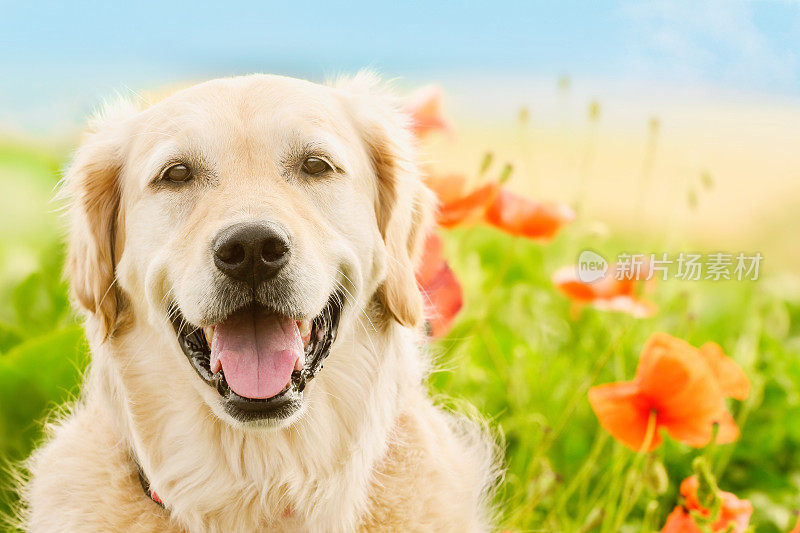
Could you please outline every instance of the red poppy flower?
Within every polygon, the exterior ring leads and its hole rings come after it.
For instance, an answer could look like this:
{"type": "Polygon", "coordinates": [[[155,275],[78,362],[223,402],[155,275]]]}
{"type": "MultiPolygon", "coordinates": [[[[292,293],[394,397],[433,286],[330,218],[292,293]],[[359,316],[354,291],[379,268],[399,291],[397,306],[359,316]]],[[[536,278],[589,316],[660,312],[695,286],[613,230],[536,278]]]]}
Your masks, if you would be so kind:
{"type": "Polygon", "coordinates": [[[512,235],[525,237],[533,239],[552,239],[564,225],[572,221],[575,217],[574,210],[563,204],[544,204],[519,196],[504,189],[500,189],[498,193],[489,204],[486,210],[485,216],[488,223],[512,235]]]}
{"type": "Polygon", "coordinates": [[[435,131],[452,131],[453,127],[451,123],[444,115],[442,109],[442,91],[440,87],[433,85],[429,85],[420,88],[410,95],[406,101],[405,110],[411,119],[411,127],[414,134],[419,138],[423,137],[429,133],[435,131]]]}
{"type": "MultiPolygon", "coordinates": [[[[644,282],[636,279],[616,279],[616,275],[610,274],[616,270],[612,264],[604,277],[592,282],[586,282],[579,280],[576,266],[567,266],[560,269],[552,276],[552,281],[557,288],[579,305],[589,305],[601,310],[623,312],[638,318],[645,318],[653,315],[657,309],[654,303],[639,297],[637,293],[637,286],[644,282]]],[[[646,272],[640,276],[643,280],[646,276],[646,272]]]]}
{"type": "MultiPolygon", "coordinates": [[[[695,511],[701,518],[709,518],[712,512],[700,502],[697,494],[699,483],[697,476],[690,476],[681,483],[680,493],[684,501],[682,505],[677,506],[668,517],[664,527],[661,533],[689,533],[702,531],[689,511],[695,511]]],[[[730,492],[718,491],[717,495],[721,500],[721,506],[719,515],[716,521],[711,525],[712,531],[719,532],[744,533],[748,527],[750,518],[753,512],[752,504],[747,500],[740,499],[730,492]]]]}
{"type": "Polygon", "coordinates": [[[738,429],[725,407],[722,390],[714,374],[697,349],[684,341],[663,333],[654,333],[644,346],[634,381],[599,385],[589,390],[589,401],[601,425],[622,443],[636,451],[642,449],[646,441],[651,413],[655,415],[655,431],[651,438],[648,451],[655,449],[661,442],[661,430],[665,430],[672,438],[695,447],[703,447],[711,440],[715,423],[720,426],[715,440],[719,443],[733,442],[738,436],[738,429]]]}
{"type": "Polygon", "coordinates": [[[488,203],[498,194],[499,186],[496,182],[489,182],[466,195],[458,198],[449,202],[443,202],[440,207],[437,217],[438,224],[447,228],[453,227],[459,225],[477,222],[482,220],[488,203]]]}
{"type": "Polygon", "coordinates": [[[522,197],[507,191],[496,181],[489,181],[471,191],[467,191],[467,179],[460,175],[451,174],[442,176],[429,175],[425,180],[427,186],[435,192],[440,204],[437,219],[438,224],[447,228],[471,223],[486,222],[512,235],[535,239],[551,239],[566,224],[574,219],[574,213],[568,206],[561,204],[543,204],[522,197]]]}
{"type": "Polygon", "coordinates": [[[482,220],[488,204],[497,195],[500,185],[496,182],[488,182],[482,186],[469,192],[465,192],[467,185],[467,180],[463,175],[453,174],[439,176],[430,174],[425,179],[425,183],[436,195],[439,202],[439,209],[437,215],[437,222],[440,226],[449,228],[464,224],[474,223],[482,220]]]}
{"type": "Polygon", "coordinates": [[[556,286],[569,297],[575,300],[587,302],[624,296],[635,296],[637,279],[617,279],[613,273],[615,269],[614,265],[610,265],[606,275],[598,280],[590,282],[585,282],[579,279],[576,266],[567,266],[560,269],[553,275],[553,281],[556,286]]]}
{"type": "Polygon", "coordinates": [[[425,298],[428,317],[428,326],[430,335],[435,338],[445,335],[449,330],[455,317],[463,305],[462,289],[455,275],[442,256],[442,241],[437,233],[433,232],[426,239],[423,255],[416,275],[417,281],[425,298]]]}

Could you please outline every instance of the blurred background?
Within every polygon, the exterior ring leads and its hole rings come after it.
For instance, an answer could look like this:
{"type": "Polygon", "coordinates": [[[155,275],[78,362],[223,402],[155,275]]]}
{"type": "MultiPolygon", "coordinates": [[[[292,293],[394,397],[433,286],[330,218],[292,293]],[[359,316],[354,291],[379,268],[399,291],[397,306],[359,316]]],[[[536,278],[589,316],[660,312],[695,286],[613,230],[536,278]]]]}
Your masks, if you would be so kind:
{"type": "MultiPolygon", "coordinates": [[[[800,121],[800,17],[796,1],[508,2],[460,5],[432,2],[392,3],[354,2],[343,5],[324,2],[292,3],[235,2],[225,4],[165,2],[73,4],[58,2],[0,2],[0,134],[9,141],[41,143],[64,150],[72,146],[83,121],[105,98],[126,97],[214,77],[267,71],[321,81],[365,68],[373,69],[402,89],[438,82],[447,94],[446,107],[458,123],[457,142],[447,138],[435,146],[432,157],[454,171],[473,170],[488,149],[520,170],[513,187],[567,201],[586,177],[586,207],[610,225],[656,231],[675,222],[676,212],[706,174],[718,185],[716,194],[704,200],[703,210],[681,224],[704,244],[769,250],[769,260],[800,266],[800,251],[792,245],[800,187],[797,141],[800,121]],[[530,123],[522,139],[516,119],[523,108],[530,123]],[[594,124],[586,118],[593,101],[600,107],[594,124]],[[642,208],[635,201],[644,196],[644,220],[631,220],[642,208]]],[[[0,201],[0,222],[20,221],[19,216],[37,211],[7,193],[0,201]]],[[[33,203],[41,194],[15,179],[6,179],[33,203]]],[[[21,224],[18,240],[29,239],[21,224]]]]}
{"type": "MultiPolygon", "coordinates": [[[[763,253],[770,297],[756,295],[760,289],[709,288],[695,308],[685,302],[686,286],[661,293],[662,322],[639,327],[625,353],[634,360],[641,342],[654,327],[679,330],[742,352],[765,396],[800,420],[792,359],[798,352],[796,319],[800,254],[796,235],[800,225],[800,11],[798,1],[512,2],[153,2],[23,2],[0,0],[0,437],[0,454],[11,460],[23,458],[39,435],[38,423],[48,408],[72,396],[85,358],[82,335],[67,304],[61,270],[60,220],[51,199],[60,171],[77,144],[84,120],[106,100],[120,96],[146,102],[151,94],[214,77],[266,72],[323,81],[366,68],[377,72],[405,95],[424,84],[440,85],[453,130],[426,140],[423,157],[438,172],[475,176],[489,153],[495,166],[512,165],[509,188],[528,197],[566,203],[578,210],[580,234],[551,249],[516,247],[514,260],[538,264],[536,272],[514,272],[482,233],[446,241],[454,268],[465,286],[466,305],[461,324],[441,346],[445,354],[486,348],[463,340],[478,301],[492,276],[474,273],[496,259],[508,281],[534,280],[526,309],[561,310],[563,317],[552,323],[520,310],[518,321],[542,329],[516,341],[548,355],[601,348],[614,327],[593,315],[568,323],[567,303],[557,296],[540,296],[554,268],[576,261],[578,242],[610,252],[626,249],[643,252],[716,251],[763,253]],[[764,339],[751,328],[755,316],[776,344],[782,366],[764,370],[753,353],[764,339]],[[681,325],[681,320],[710,307],[704,326],[681,325]],[[471,257],[465,242],[484,255],[471,257]],[[76,357],[62,358],[66,346],[76,357]],[[738,335],[746,329],[749,345],[738,335]]],[[[530,451],[540,445],[545,422],[567,406],[563,367],[532,371],[551,394],[513,397],[514,343],[496,345],[510,355],[505,363],[475,355],[465,377],[434,377],[434,388],[471,400],[485,414],[505,422],[512,454],[528,435],[530,451]],[[497,383],[497,398],[484,397],[486,381],[497,383]]],[[[563,478],[588,451],[597,428],[587,405],[579,407],[577,420],[588,428],[583,446],[579,437],[550,455],[530,452],[537,460],[518,459],[504,496],[529,510],[506,517],[517,528],[553,517],[549,489],[530,485],[548,469],[563,478]]],[[[776,530],[791,519],[787,503],[797,491],[797,477],[754,488],[756,458],[741,458],[739,475],[727,473],[729,484],[761,493],[776,509],[757,511],[757,519],[776,530]]],[[[800,448],[800,433],[776,437],[770,425],[768,454],[788,458],[800,448]]],[[[630,378],[632,366],[618,365],[606,377],[630,378]]],[[[777,462],[765,471],[798,473],[797,467],[777,462]]],[[[671,474],[687,465],[664,459],[671,474]]],[[[727,454],[718,474],[737,459],[727,454]]]]}

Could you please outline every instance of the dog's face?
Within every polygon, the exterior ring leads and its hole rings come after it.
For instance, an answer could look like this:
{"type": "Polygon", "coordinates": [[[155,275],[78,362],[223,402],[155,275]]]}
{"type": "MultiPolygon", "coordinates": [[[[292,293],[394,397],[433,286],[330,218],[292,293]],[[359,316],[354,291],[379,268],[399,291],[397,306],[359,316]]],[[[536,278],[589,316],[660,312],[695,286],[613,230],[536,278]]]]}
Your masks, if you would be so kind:
{"type": "Polygon", "coordinates": [[[217,415],[234,423],[290,424],[303,407],[303,390],[329,352],[344,314],[370,307],[383,309],[386,318],[414,328],[420,319],[421,305],[413,276],[413,261],[422,236],[428,197],[415,172],[410,143],[401,115],[386,98],[375,94],[357,80],[348,87],[329,87],[281,77],[256,76],[212,81],[187,89],[149,108],[99,126],[80,149],[66,179],[73,215],[69,267],[74,292],[100,337],[124,335],[126,321],[146,321],[154,330],[174,335],[175,354],[185,358],[185,371],[196,374],[195,389],[217,415]]]}

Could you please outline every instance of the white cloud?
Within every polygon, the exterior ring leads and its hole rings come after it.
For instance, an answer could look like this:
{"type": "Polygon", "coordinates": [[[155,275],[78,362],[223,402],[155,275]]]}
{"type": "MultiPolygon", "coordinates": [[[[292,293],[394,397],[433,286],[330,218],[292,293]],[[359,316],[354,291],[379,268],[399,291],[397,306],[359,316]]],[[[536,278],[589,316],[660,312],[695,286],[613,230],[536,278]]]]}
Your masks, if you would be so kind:
{"type": "MultiPolygon", "coordinates": [[[[757,11],[769,6],[763,2],[714,0],[695,2],[684,0],[657,0],[645,3],[625,4],[621,13],[628,19],[637,42],[631,48],[630,60],[634,67],[646,75],[678,78],[684,81],[700,80],[729,85],[754,86],[797,87],[800,80],[800,59],[798,55],[798,42],[781,42],[779,37],[769,35],[769,28],[759,27],[755,16],[757,11]]],[[[797,25],[800,18],[800,5],[787,4],[780,7],[793,15],[793,24],[797,25]]],[[[762,26],[769,18],[762,16],[762,26]]],[[[774,11],[770,9],[770,16],[774,16],[774,11]]]]}

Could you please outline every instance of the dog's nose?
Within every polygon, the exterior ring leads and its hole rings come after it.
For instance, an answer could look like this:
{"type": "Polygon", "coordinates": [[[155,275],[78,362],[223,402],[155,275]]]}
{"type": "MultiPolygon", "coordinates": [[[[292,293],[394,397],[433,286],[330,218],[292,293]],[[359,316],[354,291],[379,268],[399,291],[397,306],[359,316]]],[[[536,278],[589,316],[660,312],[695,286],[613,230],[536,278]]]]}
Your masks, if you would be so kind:
{"type": "Polygon", "coordinates": [[[219,270],[232,278],[255,285],[274,276],[288,261],[290,254],[290,241],[287,231],[282,226],[272,223],[239,223],[226,228],[219,233],[213,243],[214,261],[219,270]]]}

